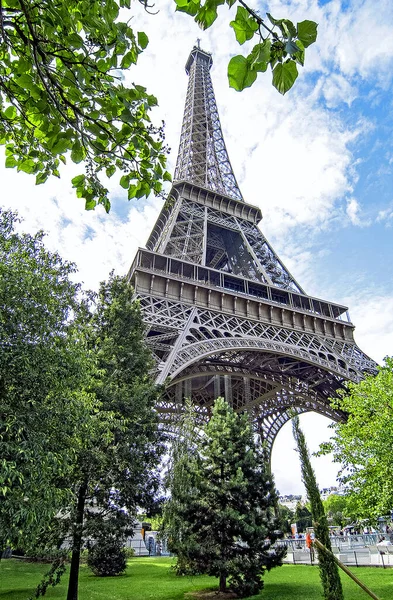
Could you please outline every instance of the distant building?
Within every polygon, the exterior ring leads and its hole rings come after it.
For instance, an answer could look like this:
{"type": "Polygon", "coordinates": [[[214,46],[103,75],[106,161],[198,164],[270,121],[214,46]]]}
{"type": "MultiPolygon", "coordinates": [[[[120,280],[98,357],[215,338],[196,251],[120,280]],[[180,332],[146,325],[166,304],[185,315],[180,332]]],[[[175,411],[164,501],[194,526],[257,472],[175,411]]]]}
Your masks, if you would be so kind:
{"type": "Polygon", "coordinates": [[[302,497],[301,495],[297,495],[289,494],[290,495],[285,495],[279,496],[279,503],[284,506],[290,509],[290,510],[294,510],[296,509],[296,505],[300,502],[302,502],[302,497]]]}
{"type": "Polygon", "coordinates": [[[326,500],[330,495],[334,495],[345,496],[346,492],[345,488],[336,486],[332,486],[330,487],[324,488],[320,490],[320,493],[322,500],[326,500]]]}

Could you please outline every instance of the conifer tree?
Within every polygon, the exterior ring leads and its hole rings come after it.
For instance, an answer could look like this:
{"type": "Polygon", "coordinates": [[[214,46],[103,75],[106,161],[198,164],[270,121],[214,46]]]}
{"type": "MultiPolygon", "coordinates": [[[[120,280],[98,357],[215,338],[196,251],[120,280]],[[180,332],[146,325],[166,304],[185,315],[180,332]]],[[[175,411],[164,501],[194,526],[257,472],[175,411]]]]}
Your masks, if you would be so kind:
{"type": "Polygon", "coordinates": [[[323,586],[324,600],[344,600],[343,591],[337,565],[331,553],[331,545],[327,518],[325,514],[316,479],[315,473],[312,467],[308,450],[304,434],[299,425],[299,417],[295,416],[292,421],[293,429],[293,433],[297,446],[301,463],[302,480],[305,486],[310,505],[315,536],[330,552],[326,552],[317,548],[321,581],[323,586]]]}
{"type": "Polygon", "coordinates": [[[228,583],[241,597],[257,594],[263,587],[262,576],[265,570],[280,565],[286,549],[273,547],[278,535],[278,521],[275,515],[276,494],[273,480],[266,462],[264,450],[256,442],[247,415],[239,415],[220,397],[214,405],[211,419],[198,435],[184,444],[180,459],[172,465],[171,498],[166,507],[166,522],[181,524],[178,534],[168,540],[170,547],[177,555],[182,565],[188,564],[194,572],[204,573],[218,578],[220,592],[225,592],[228,583]],[[178,465],[184,464],[186,447],[190,450],[187,457],[188,473],[184,478],[185,470],[178,465]]]}

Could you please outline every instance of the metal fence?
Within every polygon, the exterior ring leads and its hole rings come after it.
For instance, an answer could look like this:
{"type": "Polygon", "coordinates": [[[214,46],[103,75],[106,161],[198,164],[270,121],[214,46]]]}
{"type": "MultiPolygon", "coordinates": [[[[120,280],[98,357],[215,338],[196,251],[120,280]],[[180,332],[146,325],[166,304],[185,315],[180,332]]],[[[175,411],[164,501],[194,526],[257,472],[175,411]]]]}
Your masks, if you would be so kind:
{"type": "MultiPolygon", "coordinates": [[[[332,538],[332,550],[339,560],[346,565],[355,567],[368,566],[393,567],[393,546],[388,546],[376,545],[381,537],[379,534],[368,534],[360,536],[340,536],[332,538]]],[[[318,564],[317,551],[312,552],[306,546],[304,538],[296,540],[280,540],[278,544],[287,546],[287,554],[284,560],[285,563],[294,564],[318,564]]]]}

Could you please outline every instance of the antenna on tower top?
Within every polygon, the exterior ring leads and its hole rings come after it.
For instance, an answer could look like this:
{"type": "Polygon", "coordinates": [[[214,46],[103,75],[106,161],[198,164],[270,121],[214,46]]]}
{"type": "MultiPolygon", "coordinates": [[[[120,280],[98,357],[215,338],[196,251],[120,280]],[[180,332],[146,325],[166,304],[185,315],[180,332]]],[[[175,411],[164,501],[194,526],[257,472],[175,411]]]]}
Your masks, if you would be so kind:
{"type": "Polygon", "coordinates": [[[201,39],[200,38],[196,38],[198,39],[196,40],[198,49],[200,49],[200,43],[201,39]]]}

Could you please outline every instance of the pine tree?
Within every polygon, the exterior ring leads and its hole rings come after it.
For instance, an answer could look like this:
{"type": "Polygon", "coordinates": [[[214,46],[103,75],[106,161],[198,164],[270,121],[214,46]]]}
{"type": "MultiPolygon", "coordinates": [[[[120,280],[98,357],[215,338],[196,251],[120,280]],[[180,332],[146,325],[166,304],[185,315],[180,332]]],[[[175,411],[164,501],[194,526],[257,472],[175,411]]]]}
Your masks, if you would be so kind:
{"type": "Polygon", "coordinates": [[[295,416],[292,421],[293,429],[293,433],[297,446],[301,463],[302,480],[306,488],[307,496],[311,506],[311,512],[315,535],[316,537],[330,552],[317,549],[321,581],[323,586],[323,592],[325,600],[343,600],[343,591],[337,565],[331,553],[331,545],[327,518],[325,514],[316,479],[315,473],[312,467],[308,450],[304,434],[301,429],[299,423],[299,417],[295,416]]]}
{"type": "Polygon", "coordinates": [[[166,521],[173,524],[181,524],[177,535],[169,539],[170,549],[176,553],[181,564],[190,566],[194,572],[204,573],[218,578],[220,592],[224,592],[228,584],[242,597],[258,593],[263,587],[262,576],[265,570],[280,565],[285,549],[273,547],[278,535],[278,521],[275,515],[276,493],[263,448],[256,443],[247,415],[239,415],[220,397],[215,404],[210,421],[193,439],[188,438],[172,468],[171,485],[171,498],[166,507],[166,521]],[[187,476],[180,465],[184,463],[187,452],[187,476]]]}

